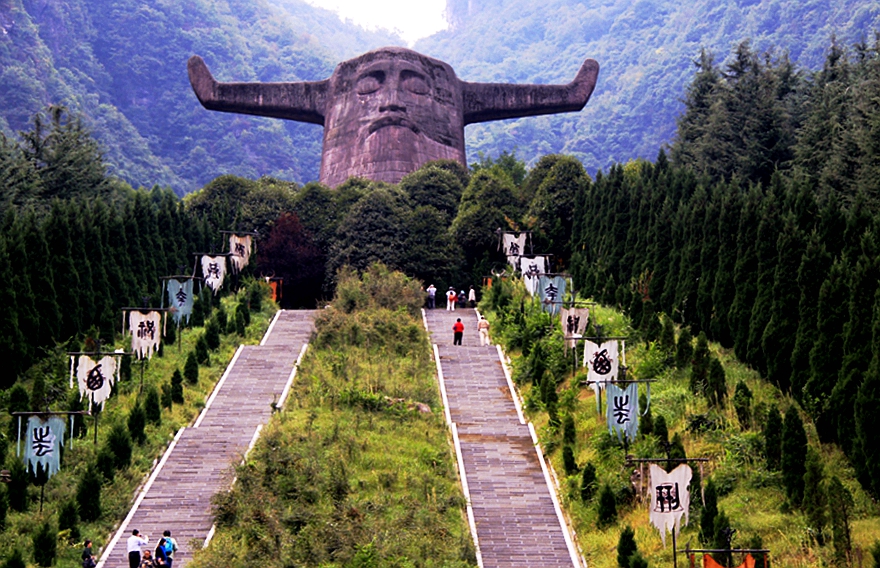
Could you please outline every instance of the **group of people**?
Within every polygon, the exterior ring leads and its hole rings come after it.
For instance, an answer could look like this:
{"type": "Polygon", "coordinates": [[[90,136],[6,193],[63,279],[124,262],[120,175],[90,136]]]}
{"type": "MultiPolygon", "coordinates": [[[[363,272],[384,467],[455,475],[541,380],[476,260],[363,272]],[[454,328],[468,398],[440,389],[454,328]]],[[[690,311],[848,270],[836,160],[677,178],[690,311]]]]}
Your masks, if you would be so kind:
{"type": "MultiPolygon", "coordinates": [[[[476,291],[472,285],[467,293],[463,290],[456,292],[454,288],[450,286],[445,295],[447,300],[446,307],[447,311],[454,311],[456,306],[462,308],[469,307],[474,308],[476,305],[476,291]]],[[[432,284],[426,289],[427,297],[427,305],[428,309],[434,309],[436,305],[437,288],[432,284]]]]}
{"type": "MultiPolygon", "coordinates": [[[[127,541],[127,549],[130,568],[172,568],[174,553],[178,548],[176,540],[172,538],[170,530],[165,530],[154,549],[149,548],[149,537],[142,534],[135,528],[127,541]]],[[[91,541],[86,541],[87,548],[83,553],[83,568],[93,568],[94,564],[86,566],[86,550],[88,550],[90,557],[94,559],[91,555],[91,541]]]]}
{"type": "MultiPolygon", "coordinates": [[[[484,316],[480,316],[477,326],[479,334],[481,346],[487,346],[491,345],[489,337],[489,329],[490,325],[488,321],[484,316]]],[[[452,328],[453,332],[453,345],[462,345],[462,341],[464,329],[464,325],[461,320],[461,318],[457,318],[452,328]]]]}

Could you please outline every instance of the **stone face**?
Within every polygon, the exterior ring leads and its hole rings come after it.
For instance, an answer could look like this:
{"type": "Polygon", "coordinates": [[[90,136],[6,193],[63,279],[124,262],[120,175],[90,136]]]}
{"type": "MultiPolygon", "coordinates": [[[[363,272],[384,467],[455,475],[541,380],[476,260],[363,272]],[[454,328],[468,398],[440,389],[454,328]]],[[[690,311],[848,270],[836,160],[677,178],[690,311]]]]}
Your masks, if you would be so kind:
{"type": "Polygon", "coordinates": [[[188,64],[190,81],[199,100],[207,109],[288,119],[324,125],[324,135],[320,182],[333,187],[353,176],[394,183],[430,160],[453,159],[465,165],[464,126],[476,122],[580,110],[587,102],[595,86],[599,66],[593,59],[586,60],[574,81],[566,85],[520,85],[472,83],[460,81],[448,64],[404,48],[390,47],[375,50],[339,64],[329,79],[316,82],[284,83],[222,83],[215,81],[200,57],[193,55],[188,64]]]}

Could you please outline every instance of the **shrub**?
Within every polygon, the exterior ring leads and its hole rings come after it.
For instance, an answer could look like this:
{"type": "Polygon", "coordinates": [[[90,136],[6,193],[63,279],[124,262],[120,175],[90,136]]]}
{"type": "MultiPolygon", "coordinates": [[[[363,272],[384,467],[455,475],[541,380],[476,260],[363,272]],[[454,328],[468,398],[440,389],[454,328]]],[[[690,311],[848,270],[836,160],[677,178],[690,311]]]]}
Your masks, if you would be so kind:
{"type": "Polygon", "coordinates": [[[88,522],[97,520],[101,515],[101,486],[102,488],[101,478],[96,467],[90,464],[83,473],[78,481],[76,493],[76,501],[78,506],[80,517],[83,521],[88,522]]]}
{"type": "Polygon", "coordinates": [[[170,383],[165,382],[161,387],[161,392],[160,401],[163,408],[171,409],[173,405],[172,395],[172,391],[170,383]]]}
{"type": "Polygon", "coordinates": [[[79,516],[76,501],[72,499],[68,499],[62,506],[59,511],[58,520],[58,526],[59,532],[64,531],[68,531],[67,540],[71,543],[78,542],[80,538],[79,521],[79,516]]]}
{"type": "Polygon", "coordinates": [[[55,560],[57,552],[57,533],[48,521],[44,521],[33,535],[32,540],[34,548],[34,560],[38,566],[45,567],[51,567],[55,560]]]}
{"type": "Polygon", "coordinates": [[[727,391],[726,374],[722,364],[716,357],[710,357],[707,389],[705,391],[709,404],[713,406],[723,407],[727,396],[727,391]]]}
{"type": "Polygon", "coordinates": [[[177,333],[176,335],[177,328],[175,323],[172,320],[166,327],[166,332],[164,338],[164,343],[170,346],[174,345],[177,340],[177,333]]]}
{"type": "Polygon", "coordinates": [[[106,442],[105,447],[110,451],[114,458],[113,462],[116,470],[121,470],[127,468],[131,462],[132,450],[132,442],[131,437],[127,429],[120,424],[116,424],[111,429],[106,442]]]}
{"type": "Polygon", "coordinates": [[[796,408],[792,406],[786,411],[782,430],[781,451],[781,470],[787,496],[793,505],[798,506],[803,501],[805,464],[807,453],[807,440],[802,421],[796,408]]]}
{"type": "Polygon", "coordinates": [[[704,493],[704,501],[700,516],[700,531],[701,539],[704,544],[711,544],[714,534],[716,516],[718,515],[717,500],[717,494],[713,480],[710,477],[707,481],[704,493]]]}
{"type": "Polygon", "coordinates": [[[581,479],[580,494],[581,500],[585,502],[589,501],[595,493],[597,479],[595,466],[588,461],[583,468],[581,479]]]}
{"type": "Polygon", "coordinates": [[[598,524],[601,529],[608,526],[617,521],[617,512],[615,496],[613,491],[609,485],[605,483],[600,493],[597,509],[598,517],[598,524]]]}
{"type": "Polygon", "coordinates": [[[140,403],[136,401],[128,417],[127,423],[129,435],[132,441],[138,445],[142,444],[146,439],[145,427],[146,425],[146,414],[140,403]]]}
{"type": "Polygon", "coordinates": [[[204,336],[208,349],[213,351],[220,347],[220,327],[216,318],[213,318],[206,324],[204,336]]]}
{"type": "Polygon", "coordinates": [[[660,442],[661,444],[668,443],[668,430],[665,417],[661,414],[656,417],[654,421],[653,430],[654,434],[660,442]]]}
{"type": "Polygon", "coordinates": [[[572,447],[569,444],[564,445],[562,454],[563,460],[563,465],[566,475],[574,475],[578,470],[572,447]]]}
{"type": "Polygon", "coordinates": [[[648,568],[648,563],[646,559],[642,555],[637,549],[630,558],[629,568],[648,568]]]}
{"type": "Polygon", "coordinates": [[[157,389],[151,384],[146,391],[144,399],[144,409],[146,421],[151,424],[157,425],[161,423],[161,409],[159,395],[157,389]]]}
{"type": "Polygon", "coordinates": [[[742,381],[738,381],[736,385],[733,400],[733,404],[739,423],[743,429],[748,429],[751,424],[751,404],[753,395],[747,385],[742,381]]]}
{"type": "Polygon", "coordinates": [[[12,550],[9,556],[5,561],[2,566],[2,568],[26,568],[26,564],[23,557],[22,552],[16,548],[12,550]]]}
{"type": "Polygon", "coordinates": [[[10,481],[8,485],[9,506],[13,511],[22,512],[26,511],[28,504],[28,493],[29,477],[27,469],[23,462],[19,459],[14,459],[10,468],[10,481]]]}
{"type": "Polygon", "coordinates": [[[697,338],[696,347],[694,348],[692,365],[690,377],[690,389],[693,394],[700,395],[706,391],[709,382],[709,378],[711,355],[709,351],[708,341],[704,332],[701,331],[697,338]]]}
{"type": "Polygon", "coordinates": [[[675,364],[678,369],[683,369],[690,365],[693,353],[692,335],[689,328],[683,328],[679,335],[678,341],[676,345],[675,364]]]}
{"type": "Polygon", "coordinates": [[[214,318],[218,325],[218,329],[221,333],[226,331],[228,324],[228,316],[222,303],[219,303],[217,308],[215,311],[214,318]]]}
{"type": "Polygon", "coordinates": [[[97,470],[106,480],[110,481],[114,478],[116,469],[115,458],[110,449],[106,445],[99,448],[96,458],[96,466],[97,470]]]}
{"type": "Polygon", "coordinates": [[[630,559],[633,554],[637,552],[637,546],[635,540],[635,534],[633,529],[628,525],[621,531],[617,547],[617,561],[619,568],[629,568],[630,564],[630,559]]]}
{"type": "Polygon", "coordinates": [[[208,344],[205,337],[205,334],[202,334],[199,338],[196,343],[195,349],[195,353],[197,361],[200,365],[210,365],[210,358],[208,344]]]}
{"type": "Polygon", "coordinates": [[[764,443],[764,455],[768,469],[772,471],[779,471],[781,462],[782,432],[783,427],[782,418],[777,407],[774,405],[769,409],[763,431],[764,443]]]}
{"type": "Polygon", "coordinates": [[[198,383],[199,377],[199,367],[195,352],[191,351],[187,356],[184,368],[183,376],[190,385],[194,385],[198,383]]]}
{"type": "Polygon", "coordinates": [[[571,414],[567,414],[564,419],[562,424],[563,430],[563,444],[575,444],[576,438],[575,422],[571,414]]]}
{"type": "Polygon", "coordinates": [[[171,380],[171,398],[173,403],[180,404],[184,404],[183,383],[183,377],[179,369],[176,369],[173,374],[171,380]]]}

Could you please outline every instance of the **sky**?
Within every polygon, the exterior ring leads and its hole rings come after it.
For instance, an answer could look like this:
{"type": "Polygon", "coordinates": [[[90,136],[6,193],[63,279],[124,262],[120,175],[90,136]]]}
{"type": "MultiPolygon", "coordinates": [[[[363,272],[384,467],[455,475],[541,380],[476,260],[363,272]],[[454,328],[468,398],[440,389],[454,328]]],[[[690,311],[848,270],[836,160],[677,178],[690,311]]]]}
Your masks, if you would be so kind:
{"type": "Polygon", "coordinates": [[[308,4],[334,11],[344,20],[348,19],[367,29],[385,28],[396,32],[411,46],[417,40],[430,35],[448,27],[444,15],[447,0],[420,0],[416,2],[408,0],[305,0],[308,4]]]}

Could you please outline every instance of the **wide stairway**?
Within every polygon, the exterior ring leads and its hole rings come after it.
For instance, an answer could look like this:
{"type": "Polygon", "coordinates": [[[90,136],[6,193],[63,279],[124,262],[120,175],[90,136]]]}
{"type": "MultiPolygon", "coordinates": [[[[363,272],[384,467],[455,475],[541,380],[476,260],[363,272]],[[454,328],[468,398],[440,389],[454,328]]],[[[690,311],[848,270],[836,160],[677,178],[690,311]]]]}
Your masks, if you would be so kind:
{"type": "Polygon", "coordinates": [[[260,429],[269,421],[274,405],[281,401],[293,377],[296,364],[313,330],[313,311],[284,311],[278,313],[259,346],[241,346],[193,426],[179,432],[139,494],[131,510],[100,558],[98,568],[128,568],[126,540],[134,528],[150,538],[151,549],[165,530],[170,530],[179,547],[174,564],[178,568],[192,557],[191,541],[205,542],[212,530],[211,499],[213,495],[230,487],[233,480],[232,465],[239,463],[255,440],[260,429]]]}
{"type": "Polygon", "coordinates": [[[475,310],[468,309],[450,311],[435,309],[426,312],[427,325],[439,359],[438,370],[448,409],[447,417],[457,438],[457,449],[463,481],[470,505],[469,518],[476,531],[479,559],[484,567],[581,567],[581,561],[570,537],[532,433],[514,401],[502,363],[500,350],[493,346],[480,347],[475,310]],[[452,325],[459,317],[466,326],[462,346],[453,345],[452,325]]]}

